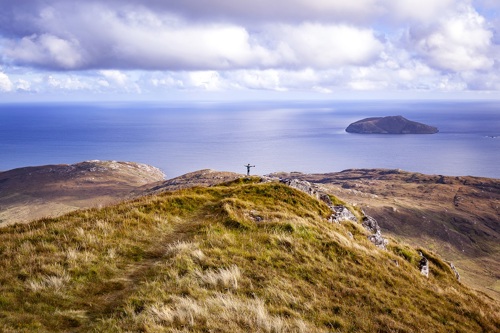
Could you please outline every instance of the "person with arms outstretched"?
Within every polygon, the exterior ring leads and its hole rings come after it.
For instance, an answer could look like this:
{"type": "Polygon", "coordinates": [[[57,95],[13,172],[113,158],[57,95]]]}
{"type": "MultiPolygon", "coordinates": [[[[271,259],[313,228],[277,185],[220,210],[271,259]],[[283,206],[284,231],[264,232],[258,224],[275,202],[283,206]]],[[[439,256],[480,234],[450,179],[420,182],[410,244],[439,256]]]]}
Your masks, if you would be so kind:
{"type": "Polygon", "coordinates": [[[255,167],[255,165],[252,165],[248,164],[244,166],[247,168],[247,176],[251,175],[250,174],[250,168],[255,167]]]}

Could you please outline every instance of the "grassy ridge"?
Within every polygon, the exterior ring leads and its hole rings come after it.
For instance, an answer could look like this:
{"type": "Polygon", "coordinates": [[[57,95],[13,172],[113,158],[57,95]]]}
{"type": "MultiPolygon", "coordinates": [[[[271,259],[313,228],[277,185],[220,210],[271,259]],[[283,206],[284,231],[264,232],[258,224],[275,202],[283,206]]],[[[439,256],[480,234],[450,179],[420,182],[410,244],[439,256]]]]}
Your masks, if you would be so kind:
{"type": "Polygon", "coordinates": [[[59,218],[42,220],[31,224],[0,229],[0,332],[261,332],[412,332],[416,331],[451,332],[491,332],[500,329],[497,304],[457,283],[447,264],[431,253],[425,252],[431,263],[430,279],[423,278],[417,269],[418,255],[415,249],[392,241],[389,251],[379,250],[367,240],[364,229],[357,224],[347,223],[340,225],[326,223],[329,207],[303,193],[277,183],[258,184],[256,179],[243,179],[222,186],[190,189],[148,197],[102,209],[77,212],[59,218]]]}

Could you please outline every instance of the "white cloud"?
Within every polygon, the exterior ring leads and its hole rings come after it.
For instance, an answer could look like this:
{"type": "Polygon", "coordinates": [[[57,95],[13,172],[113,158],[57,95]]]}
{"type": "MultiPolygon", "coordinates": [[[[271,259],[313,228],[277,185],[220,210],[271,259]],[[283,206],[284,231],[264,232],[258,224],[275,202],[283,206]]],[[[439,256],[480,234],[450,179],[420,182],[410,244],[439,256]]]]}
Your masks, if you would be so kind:
{"type": "MultiPolygon", "coordinates": [[[[80,4],[80,10],[75,10],[69,19],[52,7],[50,11],[42,10],[43,16],[48,19],[37,21],[41,33],[23,37],[19,40],[12,39],[2,47],[9,63],[61,69],[91,69],[202,70],[222,70],[264,68],[285,68],[291,66],[295,68],[324,68],[349,64],[361,64],[376,58],[383,46],[381,42],[374,37],[374,30],[341,24],[303,23],[299,25],[285,24],[271,24],[252,28],[230,23],[190,22],[184,18],[168,13],[156,13],[144,7],[131,8],[123,13],[105,6],[80,4]],[[57,36],[62,30],[64,35],[57,36]]],[[[322,1],[316,4],[326,6],[322,1]]]]}
{"type": "Polygon", "coordinates": [[[28,81],[24,79],[18,79],[15,85],[17,90],[20,91],[28,92],[31,91],[31,83],[28,81]]]}
{"type": "Polygon", "coordinates": [[[146,86],[150,86],[154,89],[158,88],[163,89],[181,89],[184,87],[184,83],[178,72],[148,72],[143,74],[142,78],[140,80],[141,84],[146,86]]]}
{"type": "Polygon", "coordinates": [[[335,92],[343,90],[402,91],[427,91],[500,90],[500,76],[496,74],[500,68],[500,19],[492,13],[500,8],[500,2],[490,0],[281,0],[272,1],[256,0],[194,0],[172,1],[146,0],[96,0],[79,2],[58,0],[28,0],[20,2],[0,0],[0,65],[0,90],[40,92],[92,92],[98,94],[161,94],[179,91],[240,91],[250,90],[335,92]]]}
{"type": "Polygon", "coordinates": [[[264,0],[206,0],[202,1],[196,0],[170,1],[146,0],[115,0],[114,3],[124,3],[147,6],[161,11],[174,12],[191,19],[215,21],[226,20],[234,22],[272,22],[276,21],[283,22],[311,20],[317,21],[346,20],[362,21],[380,13],[380,0],[358,0],[354,1],[336,0],[276,0],[272,1],[264,0]]]}
{"type": "Polygon", "coordinates": [[[221,90],[223,83],[218,72],[216,71],[193,71],[188,74],[189,78],[189,84],[197,88],[201,88],[204,90],[212,91],[216,91],[221,90]]]}
{"type": "Polygon", "coordinates": [[[465,82],[461,81],[454,80],[449,77],[443,77],[440,81],[437,87],[439,90],[446,91],[463,91],[467,89],[467,86],[465,82]]]}
{"type": "Polygon", "coordinates": [[[325,25],[319,24],[305,23],[297,26],[287,25],[269,29],[275,32],[274,42],[279,44],[279,51],[286,50],[286,54],[282,54],[281,61],[285,64],[289,63],[300,68],[308,67],[317,68],[326,68],[338,66],[357,64],[363,64],[375,59],[381,51],[383,47],[381,42],[376,39],[372,30],[367,29],[363,29],[342,25],[325,25]]]}
{"type": "Polygon", "coordinates": [[[17,62],[23,64],[41,65],[49,67],[54,67],[64,69],[71,69],[78,68],[84,65],[82,51],[79,47],[77,40],[66,40],[53,35],[45,33],[41,35],[33,35],[25,37],[18,41],[12,40],[8,42],[4,50],[6,57],[13,59],[17,62]]]}
{"type": "Polygon", "coordinates": [[[268,90],[281,91],[285,90],[281,85],[280,71],[273,69],[266,70],[242,70],[233,72],[228,75],[230,80],[235,83],[240,87],[248,89],[268,90]]]}
{"type": "Polygon", "coordinates": [[[11,91],[13,86],[13,85],[10,79],[5,73],[1,72],[0,73],[0,91],[7,92],[11,91]]]}
{"type": "MultiPolygon", "coordinates": [[[[119,4],[142,5],[152,9],[165,12],[176,13],[189,19],[207,21],[218,21],[225,20],[231,22],[243,22],[249,24],[277,22],[282,23],[294,23],[307,21],[312,22],[329,22],[357,24],[370,24],[381,19],[385,22],[407,20],[428,22],[437,18],[461,2],[469,2],[473,0],[355,0],[351,1],[343,0],[276,0],[272,1],[264,0],[206,0],[202,1],[196,0],[170,1],[146,0],[114,0],[115,6],[119,4]]],[[[492,2],[497,0],[474,0],[485,2],[492,2]]]]}
{"type": "Polygon", "coordinates": [[[46,79],[47,85],[53,88],[63,90],[77,91],[84,90],[93,90],[93,86],[76,76],[72,75],[59,75],[57,76],[53,75],[49,75],[46,79]]]}
{"type": "Polygon", "coordinates": [[[494,63],[492,51],[492,41],[493,33],[486,27],[486,23],[483,17],[478,14],[472,7],[464,6],[460,12],[452,16],[450,15],[445,17],[435,26],[425,29],[412,31],[411,39],[415,44],[416,50],[434,66],[441,69],[455,71],[483,70],[491,68],[494,63]]]}
{"type": "MultiPolygon", "coordinates": [[[[127,75],[120,71],[116,70],[101,70],[100,73],[102,75],[108,80],[109,80],[120,86],[124,86],[127,82],[128,77],[127,76],[127,75]]],[[[103,83],[104,86],[109,86],[109,82],[107,81],[106,80],[107,84],[103,83]]]]}
{"type": "Polygon", "coordinates": [[[155,31],[151,29],[144,28],[131,30],[127,27],[120,24],[121,32],[114,36],[107,36],[115,52],[112,56],[116,58],[124,67],[130,67],[160,69],[226,69],[242,67],[259,63],[260,55],[266,53],[261,47],[250,45],[249,36],[246,30],[240,27],[224,25],[179,27],[164,27],[155,31]]]}
{"type": "Polygon", "coordinates": [[[34,18],[28,18],[28,26],[36,22],[38,32],[18,39],[12,38],[2,43],[5,62],[49,68],[72,69],[104,68],[109,69],[162,69],[185,70],[225,69],[238,67],[253,66],[260,63],[267,51],[251,41],[250,35],[244,27],[225,23],[192,23],[172,14],[158,14],[146,8],[128,8],[123,12],[109,8],[103,4],[75,4],[70,16],[63,15],[64,7],[50,10],[51,14],[43,16],[53,19],[41,20],[34,18]]]}
{"type": "Polygon", "coordinates": [[[385,0],[383,6],[387,10],[386,14],[389,19],[404,20],[410,20],[418,22],[432,22],[446,14],[455,7],[459,0],[385,0]]]}
{"type": "Polygon", "coordinates": [[[349,88],[353,89],[354,90],[380,90],[387,87],[387,86],[386,82],[379,82],[367,80],[363,80],[361,79],[359,80],[355,80],[348,83],[349,88]]]}

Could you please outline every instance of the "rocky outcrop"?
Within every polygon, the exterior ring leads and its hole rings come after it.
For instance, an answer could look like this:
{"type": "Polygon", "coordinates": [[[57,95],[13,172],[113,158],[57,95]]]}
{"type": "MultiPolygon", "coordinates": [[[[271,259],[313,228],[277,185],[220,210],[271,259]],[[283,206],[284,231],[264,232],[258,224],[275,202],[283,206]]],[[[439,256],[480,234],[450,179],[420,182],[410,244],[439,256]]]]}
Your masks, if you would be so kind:
{"type": "Polygon", "coordinates": [[[377,231],[377,232],[373,234],[368,236],[368,239],[375,245],[379,248],[383,249],[385,250],[388,244],[388,240],[383,237],[380,231],[377,231]]]}
{"type": "Polygon", "coordinates": [[[419,254],[421,257],[421,258],[419,262],[419,267],[421,274],[428,278],[429,274],[429,264],[428,259],[421,253],[423,252],[419,252],[419,254]]]}
{"type": "MultiPolygon", "coordinates": [[[[304,180],[294,179],[284,178],[286,179],[279,179],[280,182],[285,184],[291,187],[299,190],[319,199],[320,199],[320,192],[317,186],[314,185],[309,182],[304,180]]],[[[331,205],[331,201],[328,197],[329,202],[331,205]]]]}
{"type": "MultiPolygon", "coordinates": [[[[329,195],[321,190],[317,185],[314,185],[307,181],[298,179],[283,178],[285,179],[279,179],[280,182],[306,193],[326,203],[333,212],[328,221],[338,223],[345,221],[358,222],[358,219],[354,215],[347,207],[340,205],[335,206],[333,205],[329,195]]],[[[372,234],[367,237],[373,244],[382,249],[385,249],[389,241],[382,236],[381,230],[376,220],[372,217],[364,214],[362,226],[372,234]]]]}
{"type": "Polygon", "coordinates": [[[375,117],[363,119],[355,122],[351,124],[346,128],[346,132],[350,133],[367,134],[433,134],[438,132],[438,128],[409,120],[401,116],[388,116],[386,117],[375,117]]]}
{"type": "Polygon", "coordinates": [[[375,218],[372,217],[367,215],[363,212],[363,216],[364,215],[362,224],[365,229],[372,233],[369,237],[368,235],[369,240],[373,243],[378,247],[382,249],[386,249],[386,247],[388,244],[388,240],[383,237],[381,231],[381,229],[378,223],[375,218]]]}
{"type": "Polygon", "coordinates": [[[373,233],[376,233],[381,231],[380,226],[379,226],[377,221],[372,217],[367,215],[363,212],[364,215],[362,225],[369,231],[373,233]]]}
{"type": "Polygon", "coordinates": [[[460,275],[455,266],[452,262],[448,263],[450,264],[450,267],[454,273],[457,280],[460,281],[460,275]]]}
{"type": "Polygon", "coordinates": [[[337,206],[330,206],[331,210],[332,209],[333,213],[330,218],[329,222],[339,223],[343,221],[349,221],[357,223],[359,221],[358,220],[354,214],[346,207],[341,205],[337,206]]]}

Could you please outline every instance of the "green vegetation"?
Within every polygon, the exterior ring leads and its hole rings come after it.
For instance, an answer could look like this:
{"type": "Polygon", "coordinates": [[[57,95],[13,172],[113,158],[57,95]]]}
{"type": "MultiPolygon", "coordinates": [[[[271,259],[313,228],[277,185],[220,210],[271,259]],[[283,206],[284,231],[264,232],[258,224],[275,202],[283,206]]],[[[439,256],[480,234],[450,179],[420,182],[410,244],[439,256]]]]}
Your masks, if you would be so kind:
{"type": "Polygon", "coordinates": [[[492,332],[500,329],[497,303],[468,289],[457,282],[448,266],[433,253],[420,249],[429,259],[431,270],[429,280],[420,275],[416,262],[418,251],[405,245],[393,243],[388,251],[379,250],[367,240],[364,229],[355,223],[333,224],[326,222],[330,212],[326,205],[301,192],[277,183],[260,183],[254,178],[245,178],[220,186],[185,190],[148,197],[110,207],[77,212],[59,218],[41,220],[28,225],[18,225],[0,229],[0,332],[338,332],[492,332]]]}

